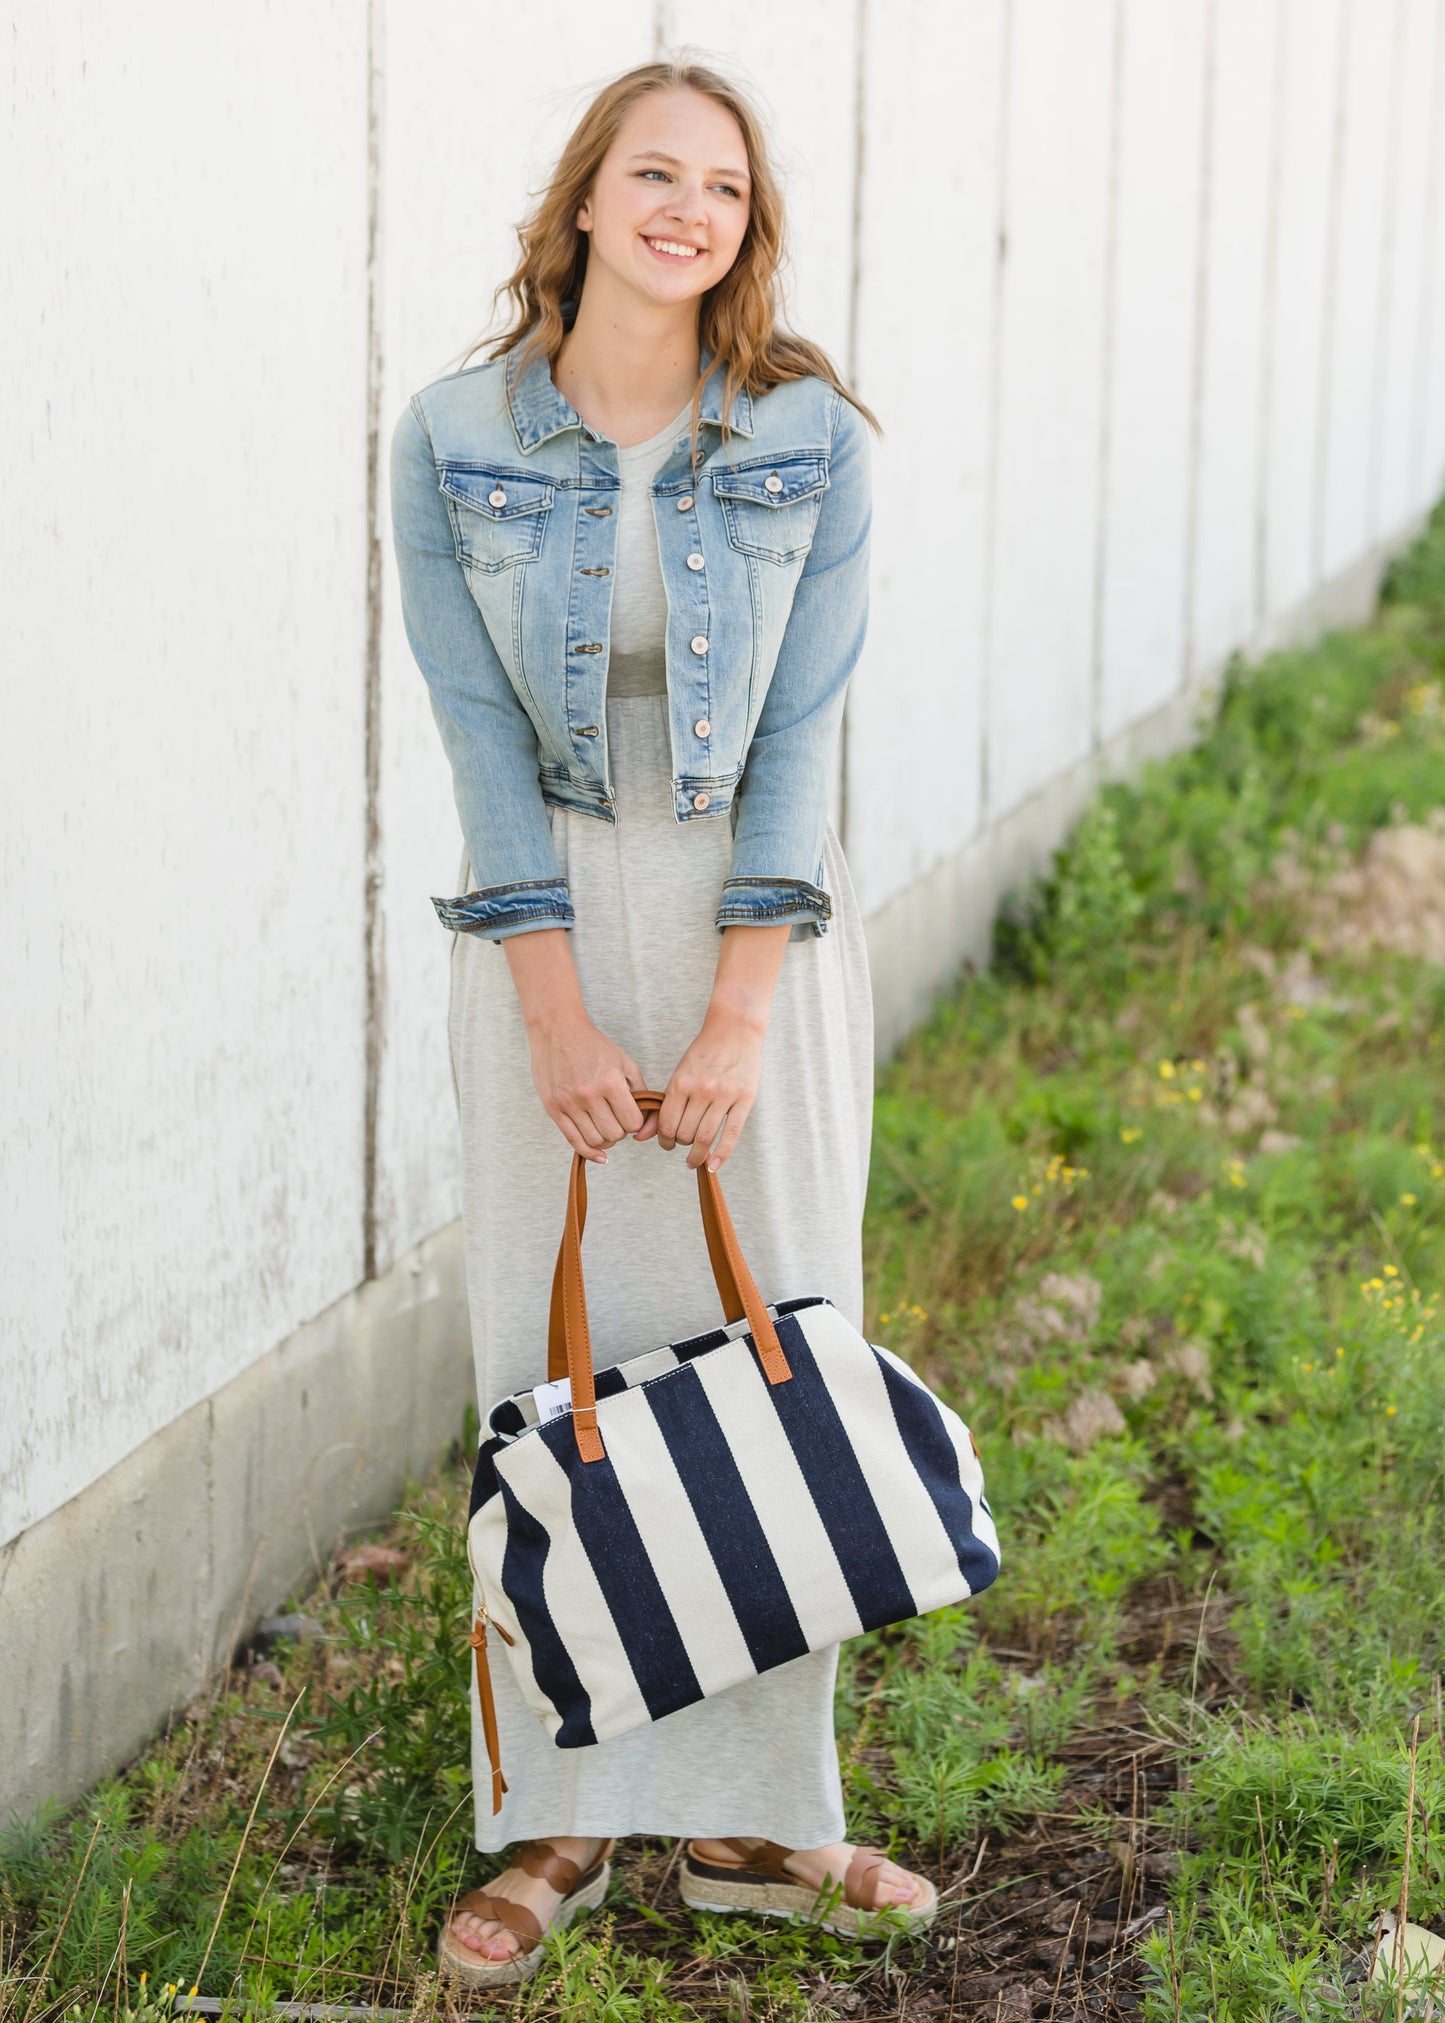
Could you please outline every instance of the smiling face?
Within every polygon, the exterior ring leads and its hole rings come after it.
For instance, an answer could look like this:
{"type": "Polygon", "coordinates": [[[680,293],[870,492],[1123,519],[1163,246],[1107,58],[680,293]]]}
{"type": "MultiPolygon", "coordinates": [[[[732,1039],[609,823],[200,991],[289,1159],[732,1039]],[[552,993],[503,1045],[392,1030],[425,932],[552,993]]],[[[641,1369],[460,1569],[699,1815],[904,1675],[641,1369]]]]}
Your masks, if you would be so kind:
{"type": "Polygon", "coordinates": [[[694,301],[725,276],[738,254],[748,221],[750,183],[743,135],[731,112],[707,94],[682,88],[645,93],[629,110],[600,165],[590,196],[578,209],[576,224],[591,234],[587,279],[606,274],[609,283],[664,307],[694,301]]]}

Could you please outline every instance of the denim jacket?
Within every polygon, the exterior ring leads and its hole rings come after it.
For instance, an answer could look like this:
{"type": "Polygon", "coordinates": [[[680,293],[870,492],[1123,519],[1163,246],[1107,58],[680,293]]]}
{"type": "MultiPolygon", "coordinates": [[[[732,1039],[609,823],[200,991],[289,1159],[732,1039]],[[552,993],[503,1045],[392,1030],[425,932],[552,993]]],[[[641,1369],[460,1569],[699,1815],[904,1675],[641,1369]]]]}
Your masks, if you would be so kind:
{"type": "MultiPolygon", "coordinates": [[[[615,823],[605,704],[619,468],[616,444],[584,423],[555,385],[544,357],[518,371],[515,353],[443,377],[416,393],[396,423],[392,444],[392,521],[405,625],[447,753],[475,890],[433,903],[444,925],[492,939],[576,921],[554,847],[546,803],[615,823]]],[[[675,821],[731,820],[731,857],[714,924],[794,922],[794,934],[823,933],[832,907],[821,880],[833,758],[845,688],[866,629],[870,504],[868,448],[862,416],[816,376],[733,399],[728,448],[720,443],[722,368],[704,388],[695,472],[685,426],[651,486],[667,607],[666,665],[675,821]]]]}

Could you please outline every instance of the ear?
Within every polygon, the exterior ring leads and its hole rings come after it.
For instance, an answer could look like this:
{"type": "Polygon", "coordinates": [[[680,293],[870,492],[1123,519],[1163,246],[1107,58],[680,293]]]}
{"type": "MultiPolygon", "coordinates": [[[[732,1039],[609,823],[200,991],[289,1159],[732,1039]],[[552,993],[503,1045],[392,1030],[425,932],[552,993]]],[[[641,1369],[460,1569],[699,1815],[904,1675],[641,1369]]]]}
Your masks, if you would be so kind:
{"type": "Polygon", "coordinates": [[[590,213],[590,200],[584,200],[579,206],[574,219],[575,226],[579,231],[589,232],[592,228],[592,221],[590,213]]]}

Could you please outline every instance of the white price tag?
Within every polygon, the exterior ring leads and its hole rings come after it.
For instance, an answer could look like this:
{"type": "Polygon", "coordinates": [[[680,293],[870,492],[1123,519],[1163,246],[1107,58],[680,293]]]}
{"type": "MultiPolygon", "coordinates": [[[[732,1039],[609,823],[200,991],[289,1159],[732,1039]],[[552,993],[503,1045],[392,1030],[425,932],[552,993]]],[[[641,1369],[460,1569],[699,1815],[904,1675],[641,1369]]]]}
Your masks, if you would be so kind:
{"type": "Polygon", "coordinates": [[[565,1377],[533,1388],[532,1394],[537,1407],[539,1423],[544,1423],[571,1410],[570,1379],[565,1377]]]}

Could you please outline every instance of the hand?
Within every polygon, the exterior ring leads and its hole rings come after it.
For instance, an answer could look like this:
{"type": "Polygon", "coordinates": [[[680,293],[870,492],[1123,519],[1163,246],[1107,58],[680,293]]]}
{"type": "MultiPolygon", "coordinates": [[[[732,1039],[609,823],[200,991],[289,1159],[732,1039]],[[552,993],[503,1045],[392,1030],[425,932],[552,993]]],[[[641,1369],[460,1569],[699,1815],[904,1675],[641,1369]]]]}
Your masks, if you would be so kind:
{"type": "Polygon", "coordinates": [[[572,1018],[528,1029],[533,1080],[544,1107],[574,1150],[593,1163],[606,1163],[607,1147],[632,1134],[644,1139],[656,1134],[656,1117],[645,1119],[631,1092],[648,1086],[636,1063],[579,1010],[572,1018]]]}
{"type": "Polygon", "coordinates": [[[666,1151],[681,1143],[689,1147],[687,1165],[695,1170],[705,1163],[716,1172],[732,1153],[756,1098],[761,1079],[765,1026],[759,1019],[712,1005],[697,1038],[690,1044],[667,1084],[656,1120],[656,1137],[666,1151]]]}

